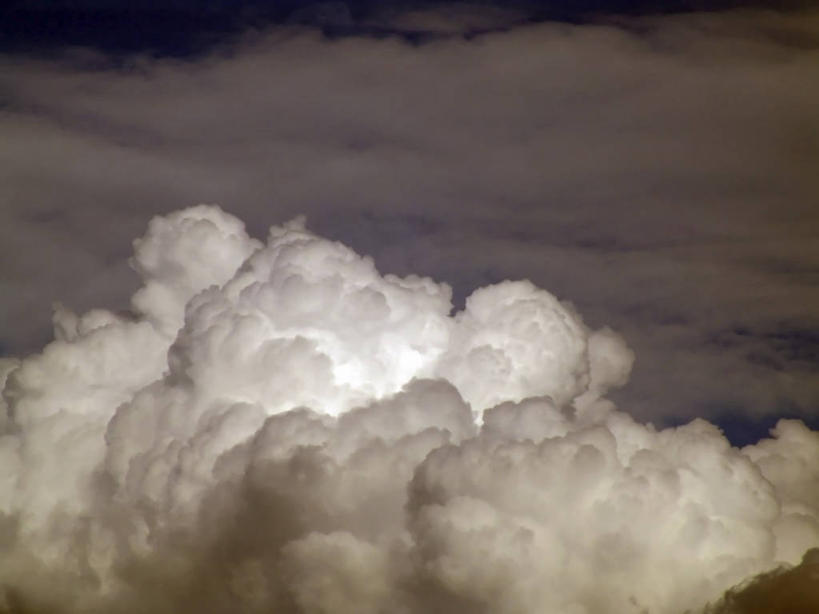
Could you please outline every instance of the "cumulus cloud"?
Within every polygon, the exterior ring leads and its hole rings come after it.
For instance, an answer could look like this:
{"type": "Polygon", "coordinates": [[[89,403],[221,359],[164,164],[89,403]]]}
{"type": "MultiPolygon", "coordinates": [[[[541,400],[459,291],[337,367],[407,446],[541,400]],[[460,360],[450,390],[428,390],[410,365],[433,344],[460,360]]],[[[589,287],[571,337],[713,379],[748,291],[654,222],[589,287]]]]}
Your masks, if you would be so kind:
{"type": "Polygon", "coordinates": [[[658,613],[731,608],[748,588],[731,588],[761,573],[753,585],[775,600],[783,582],[812,574],[810,548],[819,546],[819,434],[797,421],[781,421],[769,438],[742,449],[732,448],[717,427],[701,419],[666,431],[637,422],[604,397],[627,380],[635,355],[613,329],[590,330],[576,310],[528,281],[506,282],[476,289],[457,312],[449,286],[426,277],[381,275],[370,258],[310,231],[301,218],[271,229],[264,244],[248,236],[241,221],[214,206],[201,205],[154,219],[136,245],[132,265],[143,280],[128,317],[97,309],[81,315],[57,305],[54,340],[37,354],[0,363],[5,378],[0,458],[0,611],[71,612],[487,612],[658,613]]]}

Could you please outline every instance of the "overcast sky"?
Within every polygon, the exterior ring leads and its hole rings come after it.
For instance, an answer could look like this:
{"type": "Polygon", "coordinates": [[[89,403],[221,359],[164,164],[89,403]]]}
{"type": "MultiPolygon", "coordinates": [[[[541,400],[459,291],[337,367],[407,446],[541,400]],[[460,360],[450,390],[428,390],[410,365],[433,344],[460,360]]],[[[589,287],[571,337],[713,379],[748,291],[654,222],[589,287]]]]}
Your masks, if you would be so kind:
{"type": "MultiPolygon", "coordinates": [[[[81,311],[95,306],[124,310],[138,281],[127,265],[132,243],[154,215],[199,203],[215,203],[246,221],[252,235],[264,237],[267,227],[304,213],[311,229],[373,256],[382,272],[425,274],[454,285],[457,303],[475,287],[507,278],[527,278],[576,306],[591,327],[609,325],[623,335],[637,356],[630,384],[612,398],[639,419],[667,425],[702,415],[727,427],[736,441],[760,435],[777,415],[801,416],[815,426],[819,417],[819,236],[819,12],[814,10],[728,9],[729,2],[656,15],[649,3],[601,4],[615,14],[589,13],[590,4],[550,4],[411,6],[332,3],[284,6],[253,22],[264,4],[247,2],[241,18],[222,28],[206,24],[181,1],[179,14],[141,17],[142,32],[127,31],[115,10],[110,33],[69,21],[58,36],[37,11],[7,12],[0,56],[0,346],[3,355],[25,355],[48,342],[54,300],[81,311]],[[23,34],[14,28],[14,17],[41,28],[23,34]],[[175,37],[172,27],[187,14],[196,15],[175,37]],[[563,11],[563,22],[542,18],[563,11]]],[[[104,3],[72,2],[75,9],[104,3]]]]}

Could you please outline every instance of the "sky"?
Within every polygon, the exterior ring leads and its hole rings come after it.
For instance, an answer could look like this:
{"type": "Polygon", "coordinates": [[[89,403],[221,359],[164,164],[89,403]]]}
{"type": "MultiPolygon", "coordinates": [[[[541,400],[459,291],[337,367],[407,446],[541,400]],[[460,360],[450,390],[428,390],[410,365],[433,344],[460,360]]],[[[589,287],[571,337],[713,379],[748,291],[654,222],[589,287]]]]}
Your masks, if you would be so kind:
{"type": "MultiPolygon", "coordinates": [[[[32,27],[18,30],[13,4],[3,25],[2,86],[2,242],[2,354],[19,356],[43,346],[50,336],[51,304],[57,300],[78,311],[101,306],[124,310],[138,282],[127,264],[131,243],[153,215],[202,202],[218,204],[247,222],[252,235],[262,236],[270,225],[304,213],[313,229],[374,257],[382,271],[426,274],[454,285],[457,304],[478,284],[525,277],[576,305],[593,326],[609,325],[624,335],[639,357],[629,386],[616,399],[639,419],[672,425],[699,415],[722,422],[742,444],[764,435],[779,415],[818,419],[816,266],[819,133],[815,69],[819,24],[812,10],[776,12],[768,8],[652,14],[650,3],[628,5],[636,15],[573,14],[575,23],[535,20],[551,5],[410,5],[328,4],[268,8],[272,22],[222,33],[198,22],[197,3],[180,2],[174,18],[145,9],[138,34],[114,3],[73,1],[53,31],[51,11],[30,9],[19,21],[32,27]],[[115,28],[84,29],[81,8],[115,22],[115,28]],[[209,42],[176,46],[178,27],[186,38],[209,42]]],[[[246,13],[267,7],[249,1],[246,13]]]]}
{"type": "MultiPolygon", "coordinates": [[[[15,554],[0,572],[6,590],[0,613],[27,608],[112,611],[111,593],[123,611],[176,611],[225,566],[240,579],[242,611],[380,611],[394,598],[397,611],[596,612],[611,598],[619,611],[669,612],[698,591],[709,596],[708,612],[753,612],[766,595],[812,582],[819,531],[819,435],[819,80],[819,8],[809,2],[612,2],[348,3],[68,0],[12,3],[0,10],[0,357],[6,383],[0,454],[15,502],[0,510],[15,554]],[[671,539],[669,526],[647,523],[658,548],[706,562],[691,574],[583,506],[589,491],[617,493],[609,518],[627,518],[634,500],[690,531],[671,539]],[[564,586],[543,593],[529,574],[538,551],[579,554],[564,586]],[[510,504],[549,482],[549,463],[578,478],[554,483],[566,506],[510,504]],[[409,518],[401,529],[350,507],[354,495],[409,518]],[[248,555],[245,521],[264,525],[274,550],[248,555]],[[483,552],[526,552],[488,571],[468,563],[483,552]],[[201,543],[178,527],[204,501],[216,511],[196,517],[201,543]],[[82,532],[53,528],[58,508],[70,518],[90,518],[82,532]],[[561,536],[582,531],[583,521],[599,542],[567,545],[561,536]],[[399,468],[401,494],[378,471],[386,458],[399,468]],[[52,577],[55,588],[37,602],[30,577],[52,577]],[[673,488],[687,504],[677,518],[663,503],[673,488]],[[46,452],[57,443],[73,450],[62,466],[46,452]],[[633,577],[650,579],[651,591],[619,589],[633,577]],[[152,565],[169,573],[167,592],[157,591],[152,565]],[[299,485],[300,470],[319,477],[316,492],[299,485]],[[633,494],[630,480],[642,470],[650,488],[633,494]],[[670,469],[702,480],[663,482],[670,469]],[[213,486],[195,467],[197,458],[218,478],[213,486]],[[259,560],[285,570],[272,582],[259,560]],[[304,344],[278,337],[284,329],[305,336],[304,344]],[[115,492],[116,506],[97,502],[101,491],[115,492]],[[447,410],[433,416],[423,408],[428,399],[447,410]],[[591,574],[604,576],[603,588],[583,584],[591,574]],[[271,495],[257,481],[288,485],[271,495]],[[761,573],[747,592],[733,587],[761,573]],[[328,557],[343,562],[314,573],[328,557]],[[628,578],[611,571],[628,560],[628,578]],[[282,523],[260,521],[261,508],[282,523]],[[518,491],[500,479],[508,469],[518,491]]],[[[226,597],[204,592],[217,612],[226,597]]]]}

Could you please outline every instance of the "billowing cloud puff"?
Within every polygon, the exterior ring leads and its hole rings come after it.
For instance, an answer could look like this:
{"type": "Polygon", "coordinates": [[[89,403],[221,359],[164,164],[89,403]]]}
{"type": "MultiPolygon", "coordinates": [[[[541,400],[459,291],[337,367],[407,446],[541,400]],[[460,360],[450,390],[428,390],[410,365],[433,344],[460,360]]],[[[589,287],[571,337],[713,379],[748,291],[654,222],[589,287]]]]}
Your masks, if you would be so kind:
{"type": "Polygon", "coordinates": [[[668,613],[720,607],[722,593],[749,577],[799,562],[807,549],[819,546],[819,435],[798,422],[782,420],[769,439],[740,450],[731,447],[716,427],[702,420],[664,431],[638,423],[603,397],[608,389],[626,384],[634,356],[620,336],[608,328],[590,331],[573,308],[526,281],[508,282],[476,290],[454,315],[448,286],[423,277],[380,275],[370,259],[311,233],[300,219],[272,229],[265,245],[247,236],[241,222],[216,207],[200,206],[153,220],[132,261],[144,284],[134,297],[132,318],[96,310],[81,316],[57,305],[54,341],[39,354],[0,364],[4,381],[0,449],[0,611],[115,612],[475,612],[668,613]]]}
{"type": "Polygon", "coordinates": [[[530,282],[504,282],[477,290],[467,299],[465,310],[456,316],[450,351],[444,362],[443,374],[451,380],[474,406],[483,409],[509,399],[517,401],[533,395],[550,395],[560,403],[568,402],[588,385],[589,366],[586,335],[580,318],[548,293],[535,287],[530,282]]]}

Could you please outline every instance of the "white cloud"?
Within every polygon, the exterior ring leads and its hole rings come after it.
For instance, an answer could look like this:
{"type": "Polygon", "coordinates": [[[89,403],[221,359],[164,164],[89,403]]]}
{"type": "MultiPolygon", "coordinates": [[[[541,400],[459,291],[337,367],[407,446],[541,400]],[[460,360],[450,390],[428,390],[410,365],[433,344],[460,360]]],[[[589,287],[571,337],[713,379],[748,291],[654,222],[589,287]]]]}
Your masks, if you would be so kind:
{"type": "Polygon", "coordinates": [[[301,219],[272,229],[265,246],[247,237],[240,221],[214,207],[199,206],[153,220],[144,239],[136,242],[135,268],[144,279],[132,320],[98,310],[79,317],[61,308],[55,318],[60,337],[39,353],[12,364],[3,393],[8,415],[0,442],[3,549],[0,578],[7,610],[27,608],[69,612],[262,612],[415,612],[448,611],[620,613],[698,611],[743,579],[800,560],[806,548],[819,546],[818,434],[796,421],[781,421],[771,439],[740,450],[731,447],[716,427],[703,420],[663,431],[636,422],[600,395],[626,381],[634,355],[611,329],[589,330],[576,312],[530,282],[509,282],[476,290],[460,313],[450,316],[450,288],[424,277],[381,276],[370,259],[306,230],[301,219]]]}

